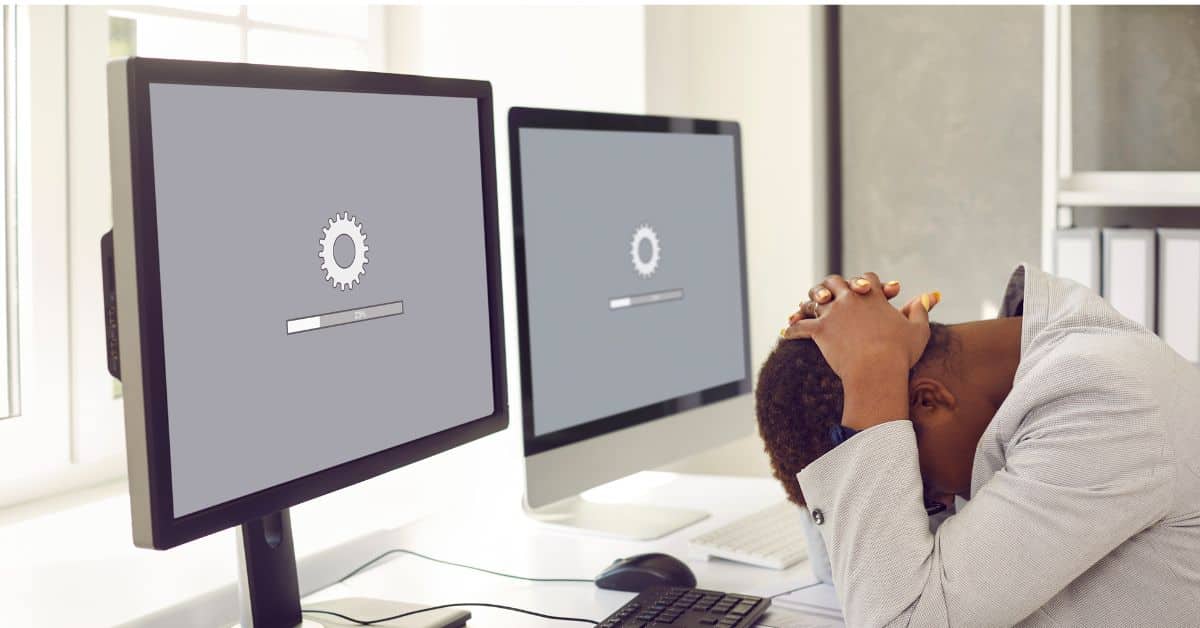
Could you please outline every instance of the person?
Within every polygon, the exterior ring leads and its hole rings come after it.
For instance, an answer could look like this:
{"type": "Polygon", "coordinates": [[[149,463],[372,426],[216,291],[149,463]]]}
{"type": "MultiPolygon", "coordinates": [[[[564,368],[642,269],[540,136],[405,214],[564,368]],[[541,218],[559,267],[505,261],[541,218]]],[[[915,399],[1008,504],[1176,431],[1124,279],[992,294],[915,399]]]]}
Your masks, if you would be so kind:
{"type": "Polygon", "coordinates": [[[887,302],[899,289],[870,272],[851,281],[832,275],[812,290],[761,369],[756,390],[756,414],[772,468],[792,501],[806,508],[829,556],[833,580],[848,626],[1200,626],[1200,373],[1152,333],[1127,319],[1087,288],[1023,265],[1012,274],[999,319],[946,326],[928,322],[928,313],[938,297],[927,293],[897,310],[887,302]],[[938,525],[931,525],[930,504],[960,505],[938,525]]]}

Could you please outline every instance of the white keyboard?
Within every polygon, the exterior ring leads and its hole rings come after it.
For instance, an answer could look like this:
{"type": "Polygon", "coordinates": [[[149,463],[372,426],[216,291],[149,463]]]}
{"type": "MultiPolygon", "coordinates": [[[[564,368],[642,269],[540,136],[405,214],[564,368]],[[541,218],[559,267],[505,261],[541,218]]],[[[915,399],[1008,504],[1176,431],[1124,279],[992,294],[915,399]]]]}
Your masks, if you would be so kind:
{"type": "Polygon", "coordinates": [[[721,558],[774,569],[786,569],[807,557],[806,541],[801,522],[803,512],[789,501],[784,501],[689,540],[689,548],[693,554],[721,558]]]}

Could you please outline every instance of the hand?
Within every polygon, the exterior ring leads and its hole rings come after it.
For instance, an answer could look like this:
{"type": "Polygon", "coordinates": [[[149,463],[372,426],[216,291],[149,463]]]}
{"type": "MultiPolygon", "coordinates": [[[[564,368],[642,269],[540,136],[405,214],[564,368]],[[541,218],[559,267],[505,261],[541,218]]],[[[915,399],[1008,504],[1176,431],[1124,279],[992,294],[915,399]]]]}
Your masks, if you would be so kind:
{"type": "MultiPolygon", "coordinates": [[[[789,317],[788,322],[789,327],[800,320],[818,317],[821,306],[827,304],[833,300],[834,296],[832,292],[821,283],[811,288],[808,293],[809,300],[799,303],[799,309],[789,317]]],[[[852,291],[858,294],[868,294],[872,288],[871,282],[861,275],[851,279],[849,283],[852,291]]],[[[889,301],[894,298],[900,293],[901,287],[899,281],[890,281],[882,285],[882,292],[889,301]]],[[[916,297],[900,308],[901,312],[907,316],[911,307],[920,301],[920,297],[916,297]]],[[[930,304],[929,310],[936,304],[936,300],[930,304]]],[[[785,332],[781,332],[781,336],[785,336],[785,332]]],[[[828,279],[835,276],[831,275],[828,279]]]]}
{"type": "Polygon", "coordinates": [[[821,284],[832,294],[832,301],[816,308],[817,317],[798,320],[783,332],[785,338],[812,338],[817,344],[830,367],[842,380],[844,392],[843,425],[857,429],[865,429],[883,422],[908,417],[908,372],[922,355],[929,338],[928,310],[940,299],[937,293],[924,294],[905,305],[905,314],[890,305],[875,273],[865,273],[862,278],[870,284],[866,294],[856,294],[841,276],[832,275],[821,284]]]}

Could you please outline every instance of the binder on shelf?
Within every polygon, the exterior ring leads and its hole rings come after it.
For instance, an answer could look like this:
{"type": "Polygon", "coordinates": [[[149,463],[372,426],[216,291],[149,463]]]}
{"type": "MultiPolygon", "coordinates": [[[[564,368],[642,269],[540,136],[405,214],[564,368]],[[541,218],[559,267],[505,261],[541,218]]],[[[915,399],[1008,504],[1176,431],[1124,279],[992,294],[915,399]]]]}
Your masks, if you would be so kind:
{"type": "Polygon", "coordinates": [[[1200,229],[1158,229],[1159,266],[1158,279],[1159,310],[1158,319],[1158,331],[1161,338],[1184,358],[1193,363],[1200,364],[1200,229]]]}
{"type": "Polygon", "coordinates": [[[1153,331],[1156,325],[1155,312],[1156,268],[1155,259],[1156,234],[1153,229],[1125,229],[1105,228],[1102,232],[1102,295],[1121,314],[1153,331]]]}
{"type": "Polygon", "coordinates": [[[1054,262],[1055,274],[1061,277],[1073,280],[1099,293],[1101,288],[1101,237],[1099,228],[1072,228],[1055,231],[1054,262]]]}

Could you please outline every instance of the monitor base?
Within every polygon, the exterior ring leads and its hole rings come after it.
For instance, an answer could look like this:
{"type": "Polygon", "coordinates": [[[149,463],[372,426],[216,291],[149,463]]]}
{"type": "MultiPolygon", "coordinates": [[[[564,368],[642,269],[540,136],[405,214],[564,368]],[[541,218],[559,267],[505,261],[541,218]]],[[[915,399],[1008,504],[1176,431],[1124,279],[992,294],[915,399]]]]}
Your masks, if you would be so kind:
{"type": "Polygon", "coordinates": [[[524,508],[527,515],[534,519],[547,524],[571,528],[598,535],[631,540],[650,540],[658,538],[707,518],[710,514],[703,511],[638,504],[617,504],[590,502],[576,496],[538,508],[532,508],[526,503],[524,508]]]}
{"type": "MultiPolygon", "coordinates": [[[[368,598],[348,598],[301,605],[289,511],[285,509],[260,518],[249,521],[238,528],[240,626],[247,628],[311,627],[324,628],[362,625],[336,616],[319,613],[303,614],[302,609],[331,611],[360,620],[373,620],[422,609],[428,606],[368,598]]],[[[391,628],[462,628],[472,614],[460,609],[450,608],[430,611],[399,619],[371,624],[391,628]]]]}
{"type": "MultiPolygon", "coordinates": [[[[344,598],[303,605],[306,610],[320,610],[331,611],[362,620],[371,620],[395,615],[428,607],[423,605],[369,598],[344,598]]],[[[462,628],[471,617],[471,613],[461,609],[450,608],[431,611],[403,618],[372,624],[386,628],[462,628]]],[[[337,617],[315,613],[305,613],[303,628],[315,627],[336,628],[361,625],[337,617]]]]}

